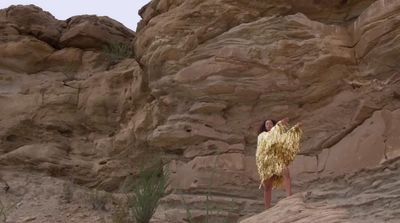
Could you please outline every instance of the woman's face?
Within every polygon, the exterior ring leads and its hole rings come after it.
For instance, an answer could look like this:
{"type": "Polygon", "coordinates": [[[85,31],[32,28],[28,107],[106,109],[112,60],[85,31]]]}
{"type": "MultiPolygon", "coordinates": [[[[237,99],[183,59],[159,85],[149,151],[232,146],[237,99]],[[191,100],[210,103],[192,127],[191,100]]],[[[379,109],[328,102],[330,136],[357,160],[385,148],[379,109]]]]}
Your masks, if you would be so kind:
{"type": "Polygon", "coordinates": [[[272,121],[271,120],[267,120],[266,122],[265,120],[265,126],[268,131],[270,131],[272,128],[274,126],[272,121]]]}

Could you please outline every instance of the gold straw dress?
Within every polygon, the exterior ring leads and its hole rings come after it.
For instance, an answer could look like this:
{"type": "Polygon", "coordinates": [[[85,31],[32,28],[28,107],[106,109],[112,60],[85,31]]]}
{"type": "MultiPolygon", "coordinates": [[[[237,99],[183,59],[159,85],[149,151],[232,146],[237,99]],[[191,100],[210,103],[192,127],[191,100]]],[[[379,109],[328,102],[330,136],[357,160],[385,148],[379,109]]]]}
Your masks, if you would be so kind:
{"type": "Polygon", "coordinates": [[[273,178],[273,188],[276,188],[282,185],[283,179],[282,172],[285,167],[292,161],[299,150],[299,146],[301,137],[303,133],[298,124],[289,129],[288,125],[283,123],[280,120],[271,130],[267,132],[263,132],[258,135],[256,157],[256,162],[258,170],[261,180],[260,189],[265,179],[273,178]]]}

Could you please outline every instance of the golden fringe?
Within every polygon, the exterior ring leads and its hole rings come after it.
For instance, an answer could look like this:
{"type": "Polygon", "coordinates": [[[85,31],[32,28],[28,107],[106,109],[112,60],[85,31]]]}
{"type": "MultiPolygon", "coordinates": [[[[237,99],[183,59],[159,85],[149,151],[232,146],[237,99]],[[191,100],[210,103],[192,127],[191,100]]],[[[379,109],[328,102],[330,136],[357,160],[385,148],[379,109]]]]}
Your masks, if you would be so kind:
{"type": "Polygon", "coordinates": [[[294,159],[299,150],[300,140],[303,133],[297,124],[288,130],[288,125],[283,123],[280,120],[269,132],[265,132],[261,133],[258,137],[256,157],[256,162],[258,169],[259,174],[261,179],[260,188],[265,180],[273,177],[273,188],[276,188],[282,185],[283,180],[282,173],[283,169],[294,159]]]}

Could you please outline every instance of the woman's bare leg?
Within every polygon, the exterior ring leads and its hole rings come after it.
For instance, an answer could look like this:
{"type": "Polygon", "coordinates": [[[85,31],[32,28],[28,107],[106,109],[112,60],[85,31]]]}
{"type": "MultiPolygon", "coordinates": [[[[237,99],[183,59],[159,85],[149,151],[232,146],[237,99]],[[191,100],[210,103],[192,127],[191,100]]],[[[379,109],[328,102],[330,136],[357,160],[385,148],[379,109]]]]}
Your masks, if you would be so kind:
{"type": "Polygon", "coordinates": [[[286,195],[289,196],[293,195],[292,194],[291,187],[291,181],[288,167],[285,167],[283,171],[283,183],[286,191],[286,195]]]}
{"type": "Polygon", "coordinates": [[[263,182],[264,186],[264,201],[265,207],[266,209],[270,208],[271,202],[272,188],[273,184],[272,184],[273,182],[271,178],[269,179],[268,179],[263,182]]]}

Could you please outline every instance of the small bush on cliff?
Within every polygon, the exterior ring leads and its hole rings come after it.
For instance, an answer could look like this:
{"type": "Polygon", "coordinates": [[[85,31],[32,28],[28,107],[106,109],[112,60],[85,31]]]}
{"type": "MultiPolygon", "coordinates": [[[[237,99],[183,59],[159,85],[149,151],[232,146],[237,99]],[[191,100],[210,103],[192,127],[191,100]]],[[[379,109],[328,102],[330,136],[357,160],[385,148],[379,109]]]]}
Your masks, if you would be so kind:
{"type": "Polygon", "coordinates": [[[67,203],[71,203],[73,199],[74,191],[72,179],[71,179],[68,181],[64,182],[63,187],[63,191],[61,192],[63,192],[62,196],[63,200],[67,203]]]}
{"type": "Polygon", "coordinates": [[[112,217],[113,223],[148,223],[154,214],[159,204],[160,199],[164,196],[165,191],[168,186],[168,175],[164,171],[162,162],[157,162],[157,165],[145,170],[140,171],[138,178],[135,181],[130,175],[128,182],[124,183],[123,191],[127,196],[127,201],[119,201],[117,206],[113,212],[112,217]]]}
{"type": "Polygon", "coordinates": [[[128,196],[128,207],[130,211],[135,219],[137,223],[148,223],[155,212],[160,200],[164,195],[166,189],[168,185],[168,176],[164,173],[163,169],[163,165],[161,163],[156,166],[147,170],[143,170],[139,175],[139,177],[137,181],[133,187],[132,194],[128,196]]]}
{"type": "Polygon", "coordinates": [[[133,52],[132,48],[128,45],[123,43],[113,42],[112,43],[103,48],[103,53],[106,57],[107,59],[111,61],[111,63],[116,63],[122,60],[123,59],[133,56],[133,52]]]}
{"type": "MultiPolygon", "coordinates": [[[[222,215],[223,211],[224,210],[218,208],[215,204],[213,205],[212,206],[213,198],[211,194],[211,188],[213,183],[214,183],[216,171],[217,169],[217,157],[215,157],[214,164],[214,166],[211,173],[211,176],[208,182],[207,186],[205,206],[205,212],[206,210],[205,216],[204,223],[225,223],[236,222],[233,220],[235,216],[231,216],[231,213],[234,213],[236,208],[235,209],[236,204],[232,198],[231,205],[232,205],[228,211],[228,215],[222,215]]],[[[182,203],[186,210],[186,220],[190,223],[198,222],[198,220],[194,220],[192,215],[192,211],[190,208],[183,195],[181,197],[182,203]]]]}

